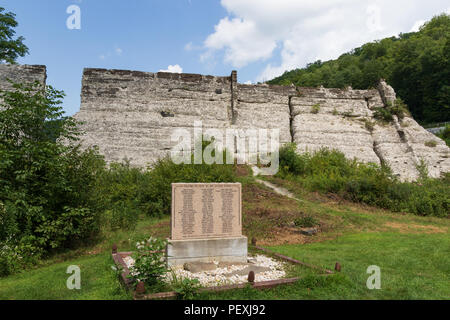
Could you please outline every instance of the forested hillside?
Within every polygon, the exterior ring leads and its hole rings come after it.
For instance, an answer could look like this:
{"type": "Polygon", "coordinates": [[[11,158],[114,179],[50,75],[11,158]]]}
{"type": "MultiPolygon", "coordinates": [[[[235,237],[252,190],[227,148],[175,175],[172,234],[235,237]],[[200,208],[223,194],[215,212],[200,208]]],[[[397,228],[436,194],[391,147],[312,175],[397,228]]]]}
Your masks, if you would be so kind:
{"type": "Polygon", "coordinates": [[[419,32],[401,34],[397,37],[393,37],[369,43],[344,54],[337,59],[325,62],[319,61],[309,64],[306,68],[293,70],[285,73],[281,76],[270,81],[267,83],[287,85],[294,84],[298,86],[314,87],[322,85],[330,88],[335,87],[340,88],[351,86],[356,89],[367,89],[375,86],[380,78],[386,79],[389,84],[393,86],[397,93],[407,104],[414,118],[423,124],[437,122],[450,121],[450,15],[443,14],[435,17],[421,28],[419,32]]]}

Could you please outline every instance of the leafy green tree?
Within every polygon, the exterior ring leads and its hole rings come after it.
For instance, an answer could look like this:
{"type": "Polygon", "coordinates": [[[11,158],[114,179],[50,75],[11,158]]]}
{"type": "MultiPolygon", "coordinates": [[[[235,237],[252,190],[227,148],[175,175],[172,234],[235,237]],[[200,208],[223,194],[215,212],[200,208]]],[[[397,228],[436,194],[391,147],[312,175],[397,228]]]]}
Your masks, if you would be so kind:
{"type": "Polygon", "coordinates": [[[0,212],[0,247],[5,243],[11,242],[28,257],[34,254],[41,254],[51,249],[61,249],[92,238],[99,230],[99,202],[96,195],[93,191],[96,185],[99,171],[104,170],[104,161],[97,151],[91,149],[81,150],[77,140],[80,132],[74,119],[64,116],[61,105],[64,93],[37,82],[29,85],[15,84],[12,91],[0,92],[0,212]]]}
{"type": "Polygon", "coordinates": [[[15,38],[15,32],[14,28],[18,27],[18,23],[15,18],[15,14],[10,12],[5,12],[4,8],[0,7],[0,63],[7,63],[14,64],[18,57],[22,57],[28,54],[28,50],[27,46],[23,43],[24,39],[22,36],[15,38]]]}

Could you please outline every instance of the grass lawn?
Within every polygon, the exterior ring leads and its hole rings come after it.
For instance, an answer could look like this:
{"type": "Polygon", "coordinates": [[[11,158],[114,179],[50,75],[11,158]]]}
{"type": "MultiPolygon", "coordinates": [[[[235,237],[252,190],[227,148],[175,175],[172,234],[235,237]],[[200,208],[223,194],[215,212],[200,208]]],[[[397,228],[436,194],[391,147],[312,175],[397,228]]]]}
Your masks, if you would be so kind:
{"type": "MultiPolygon", "coordinates": [[[[315,194],[305,193],[282,181],[271,180],[293,191],[300,198],[300,202],[274,194],[271,190],[254,182],[248,176],[241,179],[243,187],[244,235],[258,238],[258,243],[273,250],[311,264],[333,269],[336,261],[342,265],[342,273],[325,277],[307,268],[298,268],[295,272],[303,278],[294,284],[263,291],[259,291],[249,288],[220,293],[201,293],[198,299],[450,299],[450,239],[449,234],[450,220],[393,213],[315,194]],[[306,237],[293,232],[285,225],[306,212],[320,222],[320,233],[313,237],[306,237]],[[378,265],[381,270],[381,290],[369,290],[366,286],[367,279],[370,275],[365,272],[370,265],[378,265]]],[[[141,218],[135,231],[118,230],[106,232],[102,241],[92,246],[56,255],[44,261],[33,269],[0,279],[0,299],[132,299],[120,285],[115,272],[111,267],[113,263],[110,254],[112,244],[117,243],[120,251],[130,251],[138,239],[150,235],[164,237],[169,236],[169,217],[161,218],[141,218]],[[66,288],[66,281],[69,276],[66,271],[69,265],[78,265],[81,269],[81,290],[70,290],[66,288]]]]}
{"type": "Polygon", "coordinates": [[[19,300],[44,299],[61,300],[104,299],[119,300],[132,298],[121,287],[118,281],[115,273],[112,269],[113,263],[111,255],[104,253],[99,255],[85,256],[70,261],[57,263],[52,265],[29,271],[0,280],[0,299],[5,300],[19,300]],[[68,290],[65,283],[70,275],[66,273],[67,267],[71,265],[76,265],[80,267],[81,273],[81,290],[68,290]]]}

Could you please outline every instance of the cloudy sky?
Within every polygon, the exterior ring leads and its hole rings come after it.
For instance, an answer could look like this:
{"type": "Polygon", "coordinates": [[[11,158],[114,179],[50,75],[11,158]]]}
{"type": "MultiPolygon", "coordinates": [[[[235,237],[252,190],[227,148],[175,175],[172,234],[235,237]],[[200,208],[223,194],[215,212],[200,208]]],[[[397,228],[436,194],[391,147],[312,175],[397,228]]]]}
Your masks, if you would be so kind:
{"type": "Polygon", "coordinates": [[[233,69],[238,71],[239,82],[253,82],[269,80],[285,71],[304,66],[310,62],[337,58],[341,54],[367,42],[416,30],[426,21],[438,14],[445,12],[450,13],[449,1],[435,0],[274,0],[143,0],[1,0],[0,5],[15,13],[20,24],[16,33],[24,36],[31,55],[19,60],[21,64],[47,64],[48,83],[66,92],[65,109],[70,116],[79,110],[82,68],[89,67],[127,69],[154,72],[161,71],[228,75],[233,69]],[[80,24],[78,28],[74,7],[79,9],[80,24]]]}

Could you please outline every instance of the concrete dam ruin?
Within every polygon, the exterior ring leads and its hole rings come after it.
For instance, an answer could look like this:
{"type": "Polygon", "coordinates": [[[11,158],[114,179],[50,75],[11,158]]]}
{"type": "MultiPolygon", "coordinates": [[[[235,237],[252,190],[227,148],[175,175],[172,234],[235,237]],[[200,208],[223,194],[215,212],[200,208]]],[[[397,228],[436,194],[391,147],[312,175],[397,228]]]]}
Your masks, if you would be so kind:
{"type": "MultiPolygon", "coordinates": [[[[280,144],[295,142],[299,152],[313,152],[322,148],[337,149],[351,159],[356,158],[361,161],[388,165],[402,180],[416,180],[419,174],[417,166],[425,162],[430,176],[439,177],[441,173],[450,171],[450,150],[443,141],[423,128],[410,116],[400,119],[394,116],[394,122],[383,123],[374,119],[374,109],[386,107],[395,101],[396,95],[392,88],[381,80],[377,89],[367,90],[312,88],[279,86],[263,84],[253,85],[240,84],[237,80],[237,74],[234,70],[230,76],[220,77],[195,74],[155,73],[121,70],[85,69],[83,74],[80,111],[75,115],[76,119],[83,122],[84,135],[81,142],[86,146],[97,145],[108,162],[129,160],[132,165],[143,167],[168,154],[176,143],[171,141],[171,134],[176,127],[192,130],[195,121],[202,120],[203,128],[232,129],[280,129],[280,144]]],[[[0,65],[0,87],[4,88],[5,78],[27,81],[35,79],[45,82],[45,66],[14,66],[0,65]]]]}

